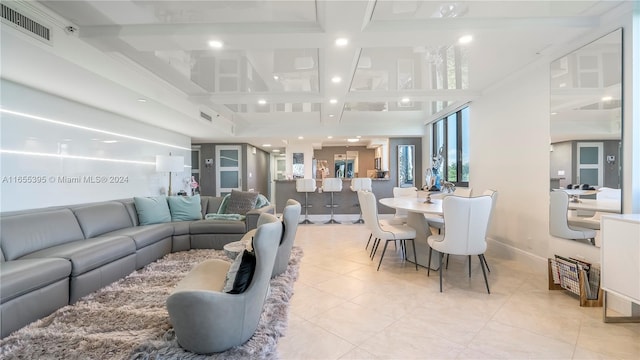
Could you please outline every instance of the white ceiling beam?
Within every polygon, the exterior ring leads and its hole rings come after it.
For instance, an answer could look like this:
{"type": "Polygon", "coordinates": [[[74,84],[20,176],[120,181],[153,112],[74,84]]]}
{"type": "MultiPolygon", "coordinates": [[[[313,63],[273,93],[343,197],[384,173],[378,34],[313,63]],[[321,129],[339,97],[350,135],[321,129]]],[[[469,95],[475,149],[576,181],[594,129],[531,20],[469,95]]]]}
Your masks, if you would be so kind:
{"type": "Polygon", "coordinates": [[[598,25],[600,21],[598,17],[575,17],[542,17],[520,18],[465,18],[443,19],[434,18],[424,19],[380,20],[371,21],[367,27],[362,31],[367,32],[398,32],[433,31],[444,31],[478,29],[530,29],[554,27],[565,28],[569,27],[588,28],[593,27],[598,25]]]}
{"type": "Polygon", "coordinates": [[[224,35],[225,34],[276,34],[299,33],[320,33],[324,31],[317,23],[303,22],[252,23],[234,22],[236,23],[202,23],[180,24],[145,24],[123,25],[106,25],[84,26],[80,27],[80,35],[85,38],[111,36],[159,36],[163,37],[170,36],[210,34],[224,35]]]}

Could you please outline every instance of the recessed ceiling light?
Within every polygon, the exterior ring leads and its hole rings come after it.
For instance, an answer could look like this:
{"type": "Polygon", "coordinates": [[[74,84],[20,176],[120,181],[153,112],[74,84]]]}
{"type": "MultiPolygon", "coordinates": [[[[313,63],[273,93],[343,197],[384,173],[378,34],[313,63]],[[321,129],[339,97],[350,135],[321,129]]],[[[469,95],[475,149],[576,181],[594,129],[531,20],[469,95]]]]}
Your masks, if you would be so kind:
{"type": "Polygon", "coordinates": [[[266,147],[270,147],[273,145],[269,144],[264,144],[261,146],[266,147]]]}
{"type": "Polygon", "coordinates": [[[357,138],[348,138],[347,141],[351,143],[358,142],[361,140],[357,138]]]}
{"type": "Polygon", "coordinates": [[[329,139],[332,139],[334,137],[330,135],[326,137],[329,139]]]}
{"type": "Polygon", "coordinates": [[[331,81],[334,83],[340,83],[342,80],[340,76],[335,76],[333,77],[332,77],[331,81]]]}
{"type": "Polygon", "coordinates": [[[143,98],[140,98],[136,100],[139,102],[144,103],[148,102],[147,101],[147,100],[143,98]]]}
{"type": "Polygon", "coordinates": [[[330,114],[329,117],[332,118],[336,116],[334,114],[330,114]]]}
{"type": "Polygon", "coordinates": [[[466,35],[459,38],[458,41],[461,44],[465,44],[470,43],[473,39],[474,38],[470,35],[466,35]]]}
{"type": "Polygon", "coordinates": [[[105,140],[101,142],[109,144],[115,143],[118,143],[118,141],[116,140],[105,140]]]}
{"type": "Polygon", "coordinates": [[[339,101],[336,99],[330,99],[330,103],[333,104],[335,104],[339,101]]]}
{"type": "Polygon", "coordinates": [[[274,75],[273,78],[275,80],[279,80],[279,76],[278,75],[274,75]]]}
{"type": "Polygon", "coordinates": [[[346,46],[348,44],[349,40],[346,38],[338,38],[335,40],[335,44],[338,46],[346,46]]]}
{"type": "Polygon", "coordinates": [[[601,99],[603,101],[611,101],[613,99],[612,96],[606,96],[601,99]]]}
{"type": "Polygon", "coordinates": [[[556,112],[552,112],[551,115],[556,115],[559,113],[556,112]]]}
{"type": "Polygon", "coordinates": [[[267,103],[265,99],[259,99],[258,102],[258,104],[263,105],[265,105],[267,103]]]}
{"type": "Polygon", "coordinates": [[[410,102],[410,98],[406,97],[405,97],[401,99],[401,102],[404,103],[408,103],[410,102]]]}
{"type": "Polygon", "coordinates": [[[305,138],[302,136],[298,136],[299,141],[300,140],[303,140],[305,138]]]}
{"type": "Polygon", "coordinates": [[[210,41],[209,41],[208,45],[212,48],[218,49],[222,48],[224,44],[223,43],[222,41],[214,40],[210,41]]]}
{"type": "Polygon", "coordinates": [[[281,152],[280,151],[279,149],[273,149],[272,152],[277,153],[281,152]]]}

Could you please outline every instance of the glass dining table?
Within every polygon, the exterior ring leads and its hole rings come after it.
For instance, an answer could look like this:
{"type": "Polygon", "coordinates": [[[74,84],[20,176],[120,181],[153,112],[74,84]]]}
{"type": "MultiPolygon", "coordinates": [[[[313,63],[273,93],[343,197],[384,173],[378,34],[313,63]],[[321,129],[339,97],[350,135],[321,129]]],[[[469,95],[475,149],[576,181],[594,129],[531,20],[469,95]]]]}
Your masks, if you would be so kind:
{"type": "MultiPolygon", "coordinates": [[[[407,224],[416,230],[415,247],[417,264],[426,268],[428,265],[429,246],[426,240],[432,233],[424,214],[439,215],[443,215],[442,199],[431,199],[431,202],[427,202],[425,197],[406,198],[399,197],[397,198],[385,198],[379,199],[379,203],[385,206],[395,209],[402,209],[408,211],[407,220],[407,224]]],[[[433,252],[432,256],[431,267],[432,270],[438,270],[438,264],[439,262],[437,252],[433,252]]],[[[406,252],[407,261],[413,258],[413,248],[407,247],[406,252]]]]}

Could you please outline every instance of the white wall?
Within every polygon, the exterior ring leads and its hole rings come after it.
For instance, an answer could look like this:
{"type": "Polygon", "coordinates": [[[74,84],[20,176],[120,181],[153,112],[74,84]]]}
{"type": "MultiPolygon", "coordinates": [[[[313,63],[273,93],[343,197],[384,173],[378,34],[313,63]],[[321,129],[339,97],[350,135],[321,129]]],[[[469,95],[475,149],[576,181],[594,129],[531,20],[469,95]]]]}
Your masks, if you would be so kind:
{"type": "MultiPolygon", "coordinates": [[[[7,211],[91,202],[138,196],[158,195],[168,187],[168,174],[155,172],[155,155],[167,155],[184,156],[185,164],[190,167],[190,138],[185,136],[65,99],[8,81],[1,80],[1,93],[0,134],[1,138],[0,169],[1,188],[0,210],[7,211]],[[63,123],[34,119],[27,116],[36,116],[63,123]],[[30,114],[26,116],[12,114],[7,111],[30,114]],[[88,157],[92,159],[80,159],[76,157],[88,157]]],[[[187,188],[183,180],[190,176],[190,168],[185,166],[185,172],[173,175],[172,192],[187,188]]]]}
{"type": "MultiPolygon", "coordinates": [[[[471,118],[470,161],[473,165],[470,170],[470,183],[476,193],[488,188],[498,189],[499,195],[493,224],[489,237],[508,255],[523,254],[540,266],[544,266],[544,258],[556,254],[585,257],[589,261],[600,262],[599,248],[573,241],[551,237],[548,233],[549,171],[550,166],[549,145],[549,59],[543,59],[498,84],[470,105],[471,118]]],[[[640,209],[640,188],[638,184],[640,166],[637,160],[640,146],[638,138],[640,124],[637,101],[629,100],[637,98],[638,84],[638,6],[636,5],[634,23],[630,12],[611,19],[599,29],[583,37],[560,51],[567,53],[619,27],[624,26],[625,105],[623,130],[624,136],[624,172],[623,193],[624,212],[640,209]]]]}

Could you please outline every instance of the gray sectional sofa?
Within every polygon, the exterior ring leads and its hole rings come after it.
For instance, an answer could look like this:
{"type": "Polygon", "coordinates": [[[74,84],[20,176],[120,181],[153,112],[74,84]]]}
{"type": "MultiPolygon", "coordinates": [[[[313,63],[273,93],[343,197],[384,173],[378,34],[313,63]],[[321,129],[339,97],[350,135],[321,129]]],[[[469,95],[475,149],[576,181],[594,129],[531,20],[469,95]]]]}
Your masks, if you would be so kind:
{"type": "MultiPolygon", "coordinates": [[[[4,337],[25,325],[49,314],[61,307],[75,302],[82,297],[107,285],[156,260],[169,253],[197,248],[221,249],[225,244],[241,239],[246,232],[256,227],[259,215],[264,212],[275,213],[274,205],[269,205],[247,212],[245,220],[202,220],[171,222],[140,226],[134,200],[126,199],[103,202],[0,214],[0,336],[4,337]]],[[[201,196],[202,215],[217,212],[223,197],[201,196]]]]}

